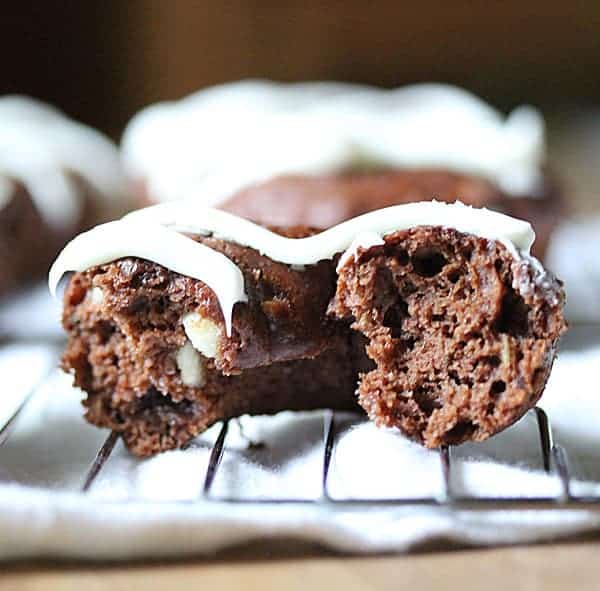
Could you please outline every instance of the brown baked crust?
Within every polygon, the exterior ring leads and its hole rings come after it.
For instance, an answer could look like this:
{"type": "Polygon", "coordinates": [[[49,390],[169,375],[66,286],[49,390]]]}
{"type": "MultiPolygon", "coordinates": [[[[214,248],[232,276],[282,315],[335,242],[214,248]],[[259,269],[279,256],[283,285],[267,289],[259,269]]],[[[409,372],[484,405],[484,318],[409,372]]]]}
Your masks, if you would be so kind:
{"type": "MultiPolygon", "coordinates": [[[[377,423],[397,426],[410,436],[430,446],[484,438],[511,424],[538,400],[550,370],[558,337],[563,328],[562,290],[551,276],[544,286],[531,281],[535,268],[526,260],[517,263],[502,245],[448,230],[424,227],[386,237],[386,247],[374,247],[343,267],[338,279],[333,260],[299,270],[270,260],[251,249],[212,238],[196,238],[234,260],[243,271],[249,302],[235,304],[231,339],[226,336],[222,315],[212,291],[200,281],[184,277],[145,260],[126,258],[73,275],[66,290],[63,320],[69,339],[62,366],[75,375],[75,383],[88,393],[86,416],[92,423],[118,431],[134,454],[147,455],[180,446],[218,420],[245,414],[274,413],[285,409],[353,408],[359,376],[359,401],[377,423]],[[188,312],[197,312],[218,326],[220,337],[214,358],[202,358],[205,380],[201,386],[185,385],[175,359],[187,339],[181,320],[188,312]],[[421,249],[438,249],[447,260],[442,270],[430,276],[418,266],[428,264],[421,249]],[[457,314],[446,321],[454,336],[442,340],[443,322],[432,314],[439,308],[457,314]],[[527,292],[522,305],[529,307],[524,321],[520,303],[512,303],[515,281],[527,292]],[[418,364],[434,362],[441,366],[438,373],[421,375],[418,364]],[[409,343],[424,350],[422,356],[405,357],[409,343]],[[410,320],[405,320],[401,296],[414,309],[410,320]],[[409,396],[398,391],[399,385],[422,390],[409,396]],[[426,384],[437,384],[439,393],[433,397],[426,384]],[[456,385],[447,379],[457,363],[456,385]],[[473,394],[468,384],[467,370],[473,370],[473,394]],[[398,266],[404,250],[408,258],[405,267],[398,266]],[[407,294],[409,280],[414,283],[413,299],[407,294]],[[93,287],[101,290],[101,301],[93,297],[93,287]],[[403,279],[400,286],[393,283],[394,272],[403,279]],[[509,355],[514,372],[501,360],[509,355]],[[492,360],[487,365],[479,360],[486,355],[492,360]],[[401,337],[390,335],[392,330],[402,330],[401,337]],[[505,392],[499,392],[499,382],[504,380],[505,392]],[[490,387],[495,393],[491,409],[490,387]],[[470,420],[477,428],[463,426],[470,420]]],[[[310,232],[298,227],[287,232],[300,237],[310,232]]]]}
{"type": "Polygon", "coordinates": [[[66,242],[71,238],[99,221],[97,207],[98,197],[92,186],[77,174],[71,174],[70,180],[76,190],[81,203],[81,211],[77,220],[67,227],[61,230],[51,227],[41,215],[28,191],[22,183],[11,179],[14,190],[6,205],[0,209],[0,296],[6,294],[28,282],[46,275],[52,262],[66,242]]]}
{"type": "Polygon", "coordinates": [[[543,258],[550,234],[563,213],[560,190],[555,180],[548,174],[536,194],[518,197],[508,195],[491,183],[479,177],[438,169],[393,169],[350,172],[317,176],[299,175],[281,176],[243,189],[224,202],[220,207],[230,212],[266,225],[288,226],[296,224],[326,228],[365,213],[385,207],[410,202],[436,200],[447,202],[459,200],[468,205],[488,208],[530,221],[534,227],[537,237],[533,252],[539,258],[543,258]]]}
{"type": "Polygon", "coordinates": [[[401,429],[405,434],[429,447],[483,440],[512,424],[537,402],[542,393],[554,359],[558,340],[565,327],[562,311],[564,296],[560,283],[527,258],[516,260],[503,244],[439,227],[421,227],[387,235],[384,244],[361,252],[340,269],[336,295],[330,311],[338,317],[352,319],[352,327],[368,338],[367,353],[377,367],[361,377],[358,391],[360,404],[377,424],[401,429]]]}

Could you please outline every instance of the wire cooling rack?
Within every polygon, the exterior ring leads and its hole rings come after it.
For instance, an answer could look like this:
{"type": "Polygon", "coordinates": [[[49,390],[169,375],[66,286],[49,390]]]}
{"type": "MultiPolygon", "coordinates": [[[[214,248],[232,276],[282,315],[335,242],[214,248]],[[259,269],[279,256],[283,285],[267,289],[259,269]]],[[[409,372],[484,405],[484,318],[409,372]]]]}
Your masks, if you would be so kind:
{"type": "MultiPolygon", "coordinates": [[[[440,471],[442,476],[442,489],[439,495],[407,498],[346,498],[340,499],[332,497],[329,492],[328,479],[336,442],[336,414],[331,410],[324,412],[321,472],[321,492],[318,498],[305,499],[299,498],[245,498],[241,496],[223,496],[213,494],[212,490],[222,459],[227,452],[227,440],[229,421],[222,422],[218,435],[210,450],[209,461],[205,472],[201,496],[198,501],[226,504],[280,505],[285,504],[325,504],[338,507],[424,506],[473,511],[510,510],[579,509],[600,509],[600,496],[582,496],[572,494],[572,479],[567,450],[562,446],[554,443],[550,423],[544,410],[538,407],[529,411],[535,415],[538,433],[540,455],[545,472],[556,478],[560,486],[558,495],[552,496],[522,497],[471,496],[454,493],[451,482],[453,447],[443,447],[438,450],[440,471]]],[[[88,493],[110,457],[119,439],[118,433],[111,432],[97,451],[96,455],[87,472],[82,479],[81,494],[88,493]]],[[[17,420],[34,397],[43,380],[28,395],[4,424],[0,426],[0,447],[7,441],[13,432],[17,420]]]]}

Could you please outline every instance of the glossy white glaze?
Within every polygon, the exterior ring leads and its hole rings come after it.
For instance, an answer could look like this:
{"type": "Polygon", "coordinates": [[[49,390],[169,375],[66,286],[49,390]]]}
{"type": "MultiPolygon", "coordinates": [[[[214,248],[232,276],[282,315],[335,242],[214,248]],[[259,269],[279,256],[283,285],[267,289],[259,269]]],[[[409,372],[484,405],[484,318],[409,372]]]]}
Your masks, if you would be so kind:
{"type": "Polygon", "coordinates": [[[385,234],[422,225],[443,226],[504,243],[516,257],[522,252],[528,253],[535,236],[529,223],[489,210],[472,208],[459,203],[449,204],[435,201],[404,204],[371,212],[340,224],[316,235],[300,239],[286,238],[240,217],[218,210],[205,207],[195,201],[162,204],[134,212],[117,221],[101,225],[77,237],[66,246],[52,267],[49,276],[50,289],[54,294],[61,278],[67,271],[80,271],[128,256],[135,256],[155,262],[175,272],[201,280],[213,290],[220,304],[226,324],[227,334],[231,334],[231,315],[235,303],[246,300],[243,275],[240,270],[230,259],[184,234],[208,234],[252,248],[273,260],[296,266],[310,265],[342,253],[341,261],[348,261],[359,246],[367,247],[377,243],[385,234]]]}
{"type": "Polygon", "coordinates": [[[216,205],[243,187],[283,174],[321,174],[369,165],[412,168],[437,167],[482,176],[496,183],[510,195],[534,195],[541,178],[541,168],[545,155],[544,122],[539,113],[531,107],[519,107],[506,117],[475,96],[462,89],[442,84],[422,84],[390,90],[339,83],[317,83],[283,84],[265,81],[248,80],[205,89],[177,102],[156,104],[143,110],[132,119],[123,136],[122,151],[127,172],[134,179],[143,181],[152,199],[160,201],[194,198],[207,205],[216,205]]]}
{"type": "Polygon", "coordinates": [[[92,185],[99,197],[105,200],[120,199],[125,193],[125,185],[117,149],[113,143],[99,132],[72,120],[56,109],[39,101],[23,96],[0,96],[0,174],[17,179],[26,186],[44,219],[55,228],[62,229],[77,221],[81,211],[81,201],[69,173],[77,173],[92,185]]]}

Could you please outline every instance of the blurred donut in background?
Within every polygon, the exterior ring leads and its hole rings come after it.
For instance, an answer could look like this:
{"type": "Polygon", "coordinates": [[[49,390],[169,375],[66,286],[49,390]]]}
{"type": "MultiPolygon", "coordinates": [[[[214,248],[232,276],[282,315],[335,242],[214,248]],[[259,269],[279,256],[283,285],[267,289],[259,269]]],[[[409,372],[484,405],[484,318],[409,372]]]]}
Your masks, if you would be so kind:
{"type": "Polygon", "coordinates": [[[116,146],[100,132],[69,119],[58,110],[37,100],[22,96],[0,96],[0,230],[0,294],[4,294],[30,280],[44,275],[56,254],[67,240],[84,229],[123,212],[126,207],[126,189],[116,146]]]}
{"type": "Polygon", "coordinates": [[[152,105],[134,116],[124,132],[122,147],[124,167],[139,204],[186,199],[198,200],[267,225],[302,225],[325,228],[375,209],[402,203],[434,199],[490,208],[526,219],[534,225],[537,235],[535,255],[543,257],[551,232],[563,211],[560,188],[545,168],[545,123],[537,110],[523,105],[505,116],[469,92],[453,86],[429,83],[384,90],[371,86],[333,82],[285,84],[259,80],[248,80],[207,88],[179,101],[152,105]]]}

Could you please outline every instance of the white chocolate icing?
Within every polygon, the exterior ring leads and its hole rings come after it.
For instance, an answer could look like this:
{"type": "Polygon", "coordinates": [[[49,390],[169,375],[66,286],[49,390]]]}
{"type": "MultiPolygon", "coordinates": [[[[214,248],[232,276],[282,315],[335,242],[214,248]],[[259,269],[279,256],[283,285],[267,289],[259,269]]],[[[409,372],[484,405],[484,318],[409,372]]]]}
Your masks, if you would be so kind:
{"type": "Polygon", "coordinates": [[[534,194],[541,180],[541,168],[545,155],[544,122],[538,111],[530,107],[519,107],[506,117],[473,95],[459,88],[440,84],[422,84],[390,90],[339,83],[315,83],[285,84],[249,80],[205,89],[177,102],[161,103],[144,109],[131,120],[123,136],[122,151],[126,171],[131,178],[144,181],[150,197],[158,201],[195,198],[207,205],[218,204],[240,189],[282,174],[320,174],[368,165],[414,168],[439,167],[484,177],[496,183],[510,195],[534,194]]]}
{"type": "Polygon", "coordinates": [[[84,177],[107,202],[124,196],[124,180],[116,147],[110,140],[95,130],[69,119],[57,109],[36,100],[20,96],[0,96],[0,174],[20,180],[27,188],[44,219],[55,228],[62,229],[76,221],[81,212],[81,204],[76,188],[67,173],[74,172],[84,177]]]}
{"type": "Polygon", "coordinates": [[[458,203],[450,204],[433,201],[403,204],[371,212],[342,223],[316,235],[301,239],[286,238],[240,217],[219,210],[207,208],[194,201],[161,204],[134,212],[117,221],[104,224],[78,236],[66,246],[51,268],[49,278],[50,290],[54,295],[62,275],[70,271],[81,271],[128,256],[140,257],[157,263],[175,272],[201,280],[213,290],[220,304],[226,325],[227,334],[231,335],[231,316],[235,303],[246,301],[243,276],[239,268],[230,259],[183,234],[208,234],[252,248],[275,261],[298,266],[311,265],[344,252],[341,261],[348,261],[359,246],[371,246],[391,232],[427,225],[447,227],[504,243],[515,256],[528,253],[536,235],[529,223],[486,209],[477,209],[458,203]]]}
{"type": "Polygon", "coordinates": [[[191,239],[176,231],[153,222],[139,223],[126,217],[121,220],[100,225],[79,235],[67,244],[51,268],[49,275],[50,292],[55,296],[59,281],[67,271],[82,271],[91,267],[129,256],[137,257],[155,262],[175,272],[201,280],[214,291],[219,301],[226,325],[228,335],[231,335],[231,317],[234,304],[240,301],[246,301],[243,276],[240,269],[227,257],[191,239]]]}

